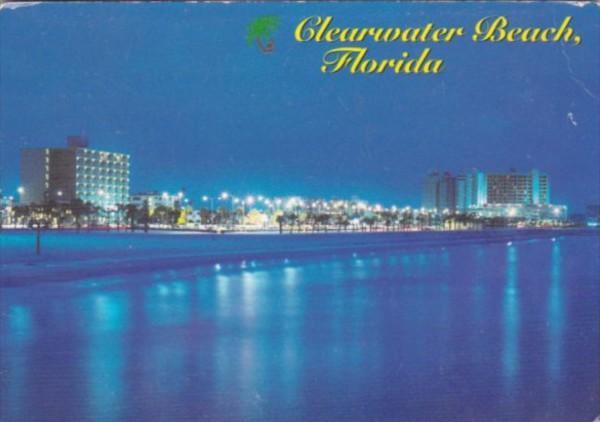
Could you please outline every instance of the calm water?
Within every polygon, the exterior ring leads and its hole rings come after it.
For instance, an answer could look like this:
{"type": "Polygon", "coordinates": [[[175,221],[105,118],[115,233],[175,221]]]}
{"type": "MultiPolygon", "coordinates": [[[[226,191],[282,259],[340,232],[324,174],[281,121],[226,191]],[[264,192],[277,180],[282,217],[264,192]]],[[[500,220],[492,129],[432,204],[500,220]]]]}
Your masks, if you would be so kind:
{"type": "Polygon", "coordinates": [[[600,413],[599,246],[597,237],[565,238],[538,241],[461,246],[271,262],[249,262],[211,267],[1,289],[1,421],[239,421],[252,420],[287,421],[591,421],[600,413]]]}

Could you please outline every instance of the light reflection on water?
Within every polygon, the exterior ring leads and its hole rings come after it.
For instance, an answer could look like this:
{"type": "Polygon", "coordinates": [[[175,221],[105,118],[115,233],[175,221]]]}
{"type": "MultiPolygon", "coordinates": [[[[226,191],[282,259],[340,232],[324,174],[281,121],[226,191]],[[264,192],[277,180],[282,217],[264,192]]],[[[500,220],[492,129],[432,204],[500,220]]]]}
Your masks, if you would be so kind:
{"type": "Polygon", "coordinates": [[[562,361],[563,335],[565,324],[564,294],[562,285],[561,246],[560,242],[555,242],[552,247],[552,257],[550,267],[550,287],[548,292],[547,309],[547,317],[548,337],[547,344],[548,350],[547,354],[548,368],[548,373],[551,385],[556,386],[560,380],[562,361]]]}
{"type": "Polygon", "coordinates": [[[94,421],[265,420],[380,420],[384,419],[455,420],[592,420],[600,406],[599,355],[597,238],[564,239],[549,241],[464,246],[344,257],[226,265],[208,270],[171,271],[102,280],[3,289],[1,300],[1,420],[18,421],[90,420],[94,421]]]}
{"type": "Polygon", "coordinates": [[[519,259],[518,254],[518,248],[514,245],[507,246],[506,269],[506,282],[503,297],[503,320],[504,334],[503,361],[504,375],[507,388],[510,392],[520,368],[520,362],[519,358],[520,354],[520,325],[521,313],[519,300],[520,292],[518,282],[519,259]]]}

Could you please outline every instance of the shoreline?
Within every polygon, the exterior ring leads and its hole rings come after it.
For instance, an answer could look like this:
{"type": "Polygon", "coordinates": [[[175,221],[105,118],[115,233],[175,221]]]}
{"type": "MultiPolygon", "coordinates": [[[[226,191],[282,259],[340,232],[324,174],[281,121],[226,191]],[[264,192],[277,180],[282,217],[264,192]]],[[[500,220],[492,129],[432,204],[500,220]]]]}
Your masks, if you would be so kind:
{"type": "Polygon", "coordinates": [[[64,232],[44,233],[42,241],[44,251],[40,257],[27,253],[28,242],[35,238],[33,231],[28,231],[15,254],[2,237],[2,253],[0,259],[1,287],[16,287],[20,285],[77,280],[86,278],[148,272],[175,268],[179,269],[256,260],[261,261],[355,253],[378,252],[418,248],[427,249],[456,246],[467,244],[513,242],[548,239],[567,236],[587,237],[600,235],[600,231],[585,229],[507,229],[471,231],[449,231],[334,233],[305,233],[301,238],[291,234],[275,235],[255,234],[242,234],[191,236],[181,236],[177,233],[140,233],[116,232],[64,232]],[[90,251],[85,250],[85,245],[72,245],[70,239],[80,242],[87,239],[93,246],[94,238],[100,243],[110,241],[103,247],[90,251]],[[152,245],[151,240],[159,241],[152,245]]]}
{"type": "MultiPolygon", "coordinates": [[[[59,228],[42,229],[42,233],[70,233],[83,235],[88,234],[115,234],[152,235],[179,234],[214,235],[317,235],[386,234],[421,233],[461,233],[511,231],[535,231],[574,230],[595,231],[597,227],[581,226],[550,226],[528,227],[494,227],[450,229],[441,229],[423,228],[406,229],[340,230],[336,228],[329,228],[325,230],[293,230],[285,229],[281,232],[276,228],[251,230],[235,230],[225,229],[221,231],[195,228],[164,228],[152,227],[146,233],[142,227],[138,227],[133,231],[124,226],[119,229],[112,227],[108,230],[104,227],[88,228],[63,227],[59,228]]],[[[35,233],[35,229],[22,226],[5,226],[0,229],[0,234],[29,233],[35,233]]]]}

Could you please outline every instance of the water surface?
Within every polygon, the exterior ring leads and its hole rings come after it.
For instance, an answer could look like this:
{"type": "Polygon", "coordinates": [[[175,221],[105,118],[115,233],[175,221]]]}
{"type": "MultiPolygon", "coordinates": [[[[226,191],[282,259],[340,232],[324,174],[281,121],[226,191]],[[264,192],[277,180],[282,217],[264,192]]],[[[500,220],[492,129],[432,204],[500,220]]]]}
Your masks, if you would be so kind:
{"type": "Polygon", "coordinates": [[[461,245],[444,248],[415,248],[396,252],[344,254],[300,259],[225,263],[221,265],[58,283],[44,283],[1,289],[0,421],[387,421],[591,421],[600,413],[599,238],[592,236],[516,242],[461,245]]]}

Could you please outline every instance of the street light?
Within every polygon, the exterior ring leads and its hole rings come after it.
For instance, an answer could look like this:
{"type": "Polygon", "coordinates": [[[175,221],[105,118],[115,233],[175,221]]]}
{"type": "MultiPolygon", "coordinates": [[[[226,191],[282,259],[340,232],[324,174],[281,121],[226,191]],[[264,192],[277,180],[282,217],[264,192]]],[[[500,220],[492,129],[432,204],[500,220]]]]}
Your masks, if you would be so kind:
{"type": "Polygon", "coordinates": [[[206,196],[208,195],[203,195],[201,199],[202,199],[203,202],[208,202],[210,199],[210,211],[213,211],[214,208],[213,203],[213,198],[211,197],[206,196]]]}
{"type": "Polygon", "coordinates": [[[17,189],[17,191],[19,195],[23,195],[25,192],[25,191],[24,187],[20,186],[17,189]]]}

